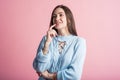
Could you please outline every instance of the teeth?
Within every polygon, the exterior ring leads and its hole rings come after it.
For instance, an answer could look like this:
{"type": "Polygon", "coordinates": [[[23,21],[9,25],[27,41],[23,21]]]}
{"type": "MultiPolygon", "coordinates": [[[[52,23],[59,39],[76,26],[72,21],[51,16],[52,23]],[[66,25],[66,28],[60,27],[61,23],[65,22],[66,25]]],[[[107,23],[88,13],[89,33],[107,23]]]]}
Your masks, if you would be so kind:
{"type": "Polygon", "coordinates": [[[60,24],[60,22],[55,23],[58,24],[60,24]]]}

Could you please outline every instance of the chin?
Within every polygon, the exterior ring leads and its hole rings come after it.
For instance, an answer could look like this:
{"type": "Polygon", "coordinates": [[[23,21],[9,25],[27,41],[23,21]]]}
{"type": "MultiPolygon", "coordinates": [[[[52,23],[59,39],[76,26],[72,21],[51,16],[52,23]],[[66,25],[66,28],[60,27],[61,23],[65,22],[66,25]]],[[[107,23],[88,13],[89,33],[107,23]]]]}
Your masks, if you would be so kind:
{"type": "Polygon", "coordinates": [[[56,29],[60,29],[64,27],[62,26],[56,26],[56,29]]]}
{"type": "Polygon", "coordinates": [[[58,25],[54,28],[59,29],[66,28],[62,25],[58,25]]]}

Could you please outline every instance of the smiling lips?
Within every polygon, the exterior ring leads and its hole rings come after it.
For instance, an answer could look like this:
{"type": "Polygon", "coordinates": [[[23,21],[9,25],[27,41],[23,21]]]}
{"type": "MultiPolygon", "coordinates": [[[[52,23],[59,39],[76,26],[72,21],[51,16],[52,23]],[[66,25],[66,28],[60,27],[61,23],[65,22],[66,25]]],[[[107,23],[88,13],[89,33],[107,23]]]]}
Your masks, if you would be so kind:
{"type": "Polygon", "coordinates": [[[57,27],[60,23],[61,25],[61,22],[56,22],[57,27]]]}

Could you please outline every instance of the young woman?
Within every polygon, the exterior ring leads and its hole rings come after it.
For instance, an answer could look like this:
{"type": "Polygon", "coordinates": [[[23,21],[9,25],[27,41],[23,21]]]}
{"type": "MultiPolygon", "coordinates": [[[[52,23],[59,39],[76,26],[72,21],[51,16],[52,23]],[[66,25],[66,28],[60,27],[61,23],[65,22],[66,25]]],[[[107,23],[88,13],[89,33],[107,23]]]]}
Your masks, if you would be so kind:
{"type": "Polygon", "coordinates": [[[63,5],[59,5],[55,7],[52,13],[50,24],[50,28],[48,29],[47,33],[42,39],[38,48],[37,54],[34,60],[33,65],[33,66],[37,73],[39,77],[39,80],[80,80],[81,78],[83,66],[85,58],[86,52],[86,41],[84,38],[80,37],[77,36],[77,32],[76,32],[74,19],[72,13],[69,8],[63,5]]]}

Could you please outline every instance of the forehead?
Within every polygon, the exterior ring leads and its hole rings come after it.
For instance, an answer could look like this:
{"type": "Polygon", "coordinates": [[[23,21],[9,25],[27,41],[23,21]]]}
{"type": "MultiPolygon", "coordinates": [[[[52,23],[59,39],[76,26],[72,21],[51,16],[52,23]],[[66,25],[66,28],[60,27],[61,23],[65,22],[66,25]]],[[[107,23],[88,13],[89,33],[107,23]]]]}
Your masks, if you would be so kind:
{"type": "Polygon", "coordinates": [[[61,13],[65,14],[64,10],[61,8],[57,8],[54,12],[53,14],[57,14],[61,13]]]}

